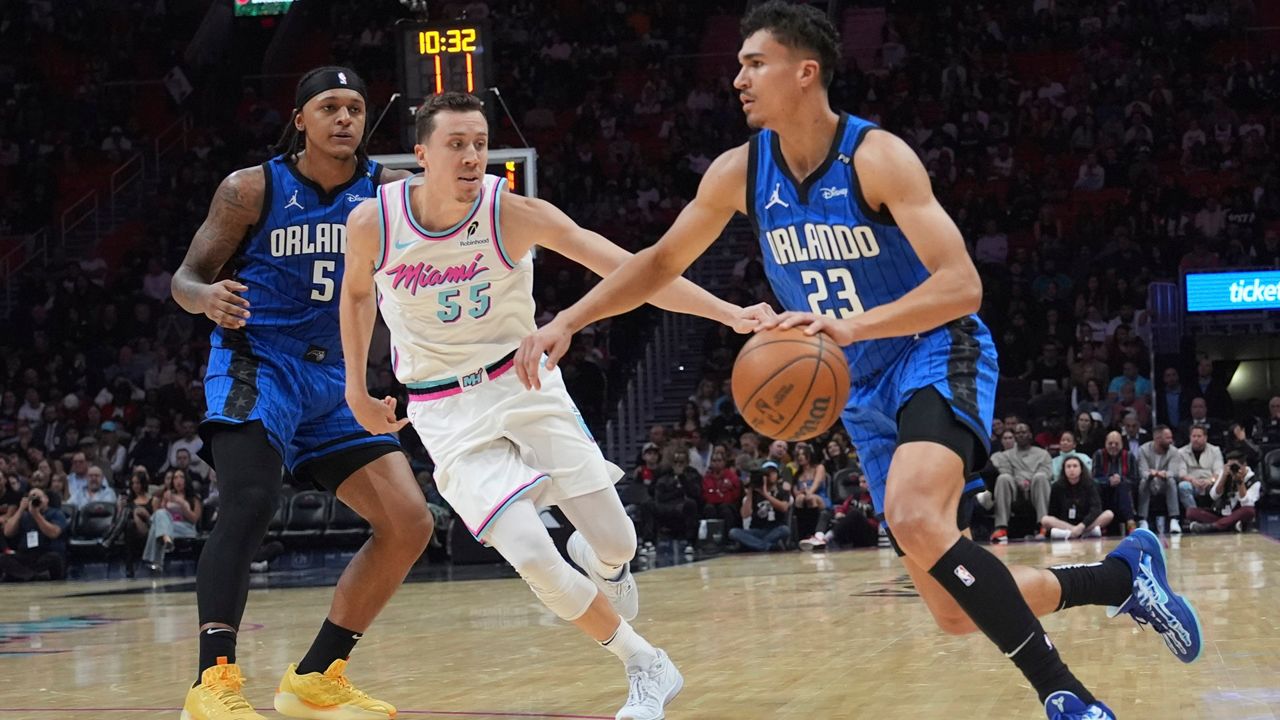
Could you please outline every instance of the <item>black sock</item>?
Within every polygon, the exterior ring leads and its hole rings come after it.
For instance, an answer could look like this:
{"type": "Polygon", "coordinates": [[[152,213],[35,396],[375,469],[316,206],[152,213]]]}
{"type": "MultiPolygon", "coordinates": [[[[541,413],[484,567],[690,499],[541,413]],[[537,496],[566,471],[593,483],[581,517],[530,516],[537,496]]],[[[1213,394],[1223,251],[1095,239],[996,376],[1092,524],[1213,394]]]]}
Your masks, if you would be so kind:
{"type": "Polygon", "coordinates": [[[237,632],[229,628],[221,627],[210,627],[199,632],[199,670],[197,678],[198,683],[205,669],[217,665],[218,657],[225,657],[228,664],[234,664],[236,660],[236,650],[237,632]]]}
{"type": "Polygon", "coordinates": [[[1021,671],[1035,689],[1042,703],[1053,692],[1064,690],[1075,693],[1083,702],[1092,703],[1094,698],[1068,669],[1022,596],[1010,571],[999,559],[962,536],[939,560],[929,572],[952,596],[978,627],[1021,671]]]}
{"type": "Polygon", "coordinates": [[[335,660],[348,658],[362,634],[339,626],[326,619],[308,651],[297,667],[297,674],[324,673],[335,660]]]}
{"type": "Polygon", "coordinates": [[[1110,557],[1099,563],[1057,566],[1049,569],[1057,578],[1061,586],[1061,601],[1059,610],[1082,605],[1098,605],[1121,606],[1132,594],[1133,575],[1128,563],[1118,558],[1110,557]]]}

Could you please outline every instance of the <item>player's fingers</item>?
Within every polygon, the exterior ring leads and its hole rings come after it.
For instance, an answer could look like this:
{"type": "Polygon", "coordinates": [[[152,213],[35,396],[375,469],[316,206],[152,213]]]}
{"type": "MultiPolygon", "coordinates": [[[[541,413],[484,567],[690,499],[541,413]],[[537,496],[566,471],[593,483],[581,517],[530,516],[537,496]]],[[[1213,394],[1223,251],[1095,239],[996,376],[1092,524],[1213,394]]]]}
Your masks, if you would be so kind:
{"type": "Polygon", "coordinates": [[[246,298],[229,291],[223,291],[218,293],[217,299],[223,302],[246,308],[248,308],[250,304],[246,298]]]}
{"type": "Polygon", "coordinates": [[[392,428],[392,432],[398,432],[404,428],[410,422],[408,418],[405,418],[400,420],[393,424],[392,428]]]}
{"type": "Polygon", "coordinates": [[[238,306],[227,301],[222,301],[216,306],[221,310],[228,315],[239,318],[249,318],[251,313],[246,308],[238,306]]]}
{"type": "Polygon", "coordinates": [[[785,313],[779,316],[779,322],[778,327],[782,329],[789,329],[806,322],[808,318],[801,314],[789,313],[785,313]]]}
{"type": "Polygon", "coordinates": [[[808,325],[804,331],[806,335],[813,336],[825,329],[825,324],[821,319],[808,325]]]}
{"type": "Polygon", "coordinates": [[[523,386],[528,390],[530,386],[528,381],[527,370],[525,366],[528,355],[528,337],[521,344],[517,351],[513,364],[518,379],[523,386]]]}

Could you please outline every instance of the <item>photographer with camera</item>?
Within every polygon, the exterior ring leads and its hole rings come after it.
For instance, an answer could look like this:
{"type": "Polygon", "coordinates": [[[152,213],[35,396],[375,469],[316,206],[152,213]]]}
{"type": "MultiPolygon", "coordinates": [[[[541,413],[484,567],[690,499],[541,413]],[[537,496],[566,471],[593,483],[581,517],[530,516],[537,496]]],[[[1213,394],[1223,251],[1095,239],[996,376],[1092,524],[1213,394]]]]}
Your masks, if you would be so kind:
{"type": "Polygon", "coordinates": [[[748,487],[744,493],[740,512],[745,524],[750,519],[749,527],[733,528],[729,531],[729,537],[748,549],[756,551],[769,551],[790,536],[789,513],[792,501],[792,489],[785,483],[780,482],[778,464],[772,461],[765,461],[759,470],[750,471],[748,487]]]}
{"type": "Polygon", "coordinates": [[[1191,523],[1190,530],[1195,533],[1234,530],[1241,532],[1245,531],[1256,516],[1255,506],[1261,495],[1261,482],[1249,465],[1246,452],[1235,450],[1228,453],[1226,464],[1208,494],[1215,505],[1213,511],[1193,506],[1187,509],[1186,514],[1191,523]]]}
{"type": "Polygon", "coordinates": [[[41,488],[31,488],[21,501],[17,512],[13,513],[4,523],[3,530],[9,548],[15,552],[11,555],[0,555],[0,578],[25,581],[44,577],[50,580],[64,579],[66,566],[66,549],[64,536],[70,523],[60,508],[50,507],[47,496],[41,488]]]}

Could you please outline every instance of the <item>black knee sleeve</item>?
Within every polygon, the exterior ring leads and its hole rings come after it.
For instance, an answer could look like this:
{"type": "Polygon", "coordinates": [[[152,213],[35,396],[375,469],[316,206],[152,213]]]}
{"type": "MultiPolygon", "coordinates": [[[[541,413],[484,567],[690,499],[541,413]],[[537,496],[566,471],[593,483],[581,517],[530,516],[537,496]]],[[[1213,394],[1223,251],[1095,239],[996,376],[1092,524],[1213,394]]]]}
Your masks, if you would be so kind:
{"type": "Polygon", "coordinates": [[[262,423],[253,422],[216,429],[210,440],[217,469],[220,500],[218,520],[201,554],[197,571],[197,594],[200,624],[222,623],[238,628],[244,610],[249,582],[249,565],[260,546],[276,509],[282,484],[282,458],[270,443],[262,423]]]}

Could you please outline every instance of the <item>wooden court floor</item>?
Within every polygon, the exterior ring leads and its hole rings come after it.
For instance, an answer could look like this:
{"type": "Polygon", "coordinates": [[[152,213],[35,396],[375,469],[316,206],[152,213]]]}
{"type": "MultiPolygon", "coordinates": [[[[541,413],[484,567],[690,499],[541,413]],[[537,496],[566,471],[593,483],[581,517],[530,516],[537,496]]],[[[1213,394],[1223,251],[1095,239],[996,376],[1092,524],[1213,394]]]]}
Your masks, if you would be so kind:
{"type": "MultiPolygon", "coordinates": [[[[669,653],[685,674],[686,690],[667,712],[671,719],[828,718],[1043,718],[1033,695],[1016,671],[982,636],[950,637],[939,633],[889,550],[869,550],[815,555],[734,556],[640,573],[642,611],[634,626],[669,653]]],[[[616,660],[546,612],[519,579],[407,584],[357,649],[349,673],[360,686],[399,705],[402,718],[610,718],[626,696],[626,680],[616,660]]],[[[1168,559],[1175,584],[1195,601],[1207,630],[1206,648],[1200,662],[1186,667],[1172,657],[1154,633],[1141,630],[1126,616],[1109,621],[1101,608],[1078,608],[1049,617],[1045,624],[1073,671],[1123,718],[1225,718],[1247,720],[1280,719],[1280,544],[1258,534],[1176,538],[1168,559]]],[[[172,581],[123,580],[54,584],[0,585],[0,718],[7,720],[176,718],[185,689],[195,676],[194,596],[189,592],[119,594],[172,581]]],[[[274,685],[287,664],[297,660],[326,612],[328,588],[253,591],[239,645],[250,701],[268,710],[274,685]]],[[[1090,561],[1102,557],[1115,540],[1056,544],[1018,544],[994,549],[1009,561],[1038,565],[1090,561]]]]}

